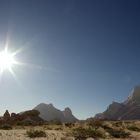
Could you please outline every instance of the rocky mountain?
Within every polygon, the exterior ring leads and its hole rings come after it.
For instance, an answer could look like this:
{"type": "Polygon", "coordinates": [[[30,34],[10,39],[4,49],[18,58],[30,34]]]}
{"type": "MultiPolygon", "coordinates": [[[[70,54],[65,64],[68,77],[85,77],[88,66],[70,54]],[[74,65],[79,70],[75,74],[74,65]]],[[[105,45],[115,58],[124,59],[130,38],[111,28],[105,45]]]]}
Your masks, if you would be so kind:
{"type": "Polygon", "coordinates": [[[130,94],[127,99],[126,101],[125,99],[125,101],[121,103],[113,102],[108,106],[107,110],[102,113],[96,114],[95,117],[97,119],[101,119],[118,120],[135,120],[140,119],[140,85],[135,87],[134,87],[130,93],[130,94]]]}
{"type": "Polygon", "coordinates": [[[40,113],[40,115],[39,116],[43,119],[47,121],[58,120],[62,122],[73,122],[77,121],[77,119],[72,113],[71,109],[70,108],[66,108],[64,109],[66,110],[62,111],[56,108],[51,104],[48,104],[42,103],[38,105],[34,108],[34,109],[39,111],[40,113]]]}

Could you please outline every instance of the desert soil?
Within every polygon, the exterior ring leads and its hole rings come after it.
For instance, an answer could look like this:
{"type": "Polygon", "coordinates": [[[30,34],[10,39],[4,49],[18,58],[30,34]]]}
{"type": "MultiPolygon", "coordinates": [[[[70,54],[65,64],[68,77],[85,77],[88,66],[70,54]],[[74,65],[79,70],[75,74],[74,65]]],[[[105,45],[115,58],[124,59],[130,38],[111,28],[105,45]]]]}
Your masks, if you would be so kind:
{"type": "MultiPolygon", "coordinates": [[[[70,129],[63,128],[63,126],[55,126],[57,127],[51,126],[53,127],[47,126],[40,126],[34,127],[31,126],[27,127],[15,127],[11,130],[0,130],[0,140],[75,140],[74,137],[68,136],[67,133],[68,132],[72,130],[70,129]],[[30,131],[28,130],[42,130],[46,132],[47,136],[48,137],[36,138],[29,138],[26,133],[26,131],[30,131]]],[[[87,140],[140,140],[140,132],[132,131],[131,132],[131,137],[129,138],[124,138],[126,139],[120,138],[110,138],[106,139],[100,138],[92,139],[94,138],[90,138],[87,140]]],[[[138,122],[137,124],[139,125],[138,122]]]]}
{"type": "MultiPolygon", "coordinates": [[[[13,130],[0,130],[0,140],[32,140],[30,139],[37,140],[76,140],[72,137],[69,137],[65,135],[65,132],[56,130],[45,130],[45,131],[47,135],[47,137],[41,138],[30,138],[26,135],[26,131],[28,130],[25,129],[17,129],[13,130]]],[[[90,138],[87,140],[140,140],[140,133],[133,132],[135,133],[132,134],[132,138],[121,139],[119,138],[120,139],[116,138],[112,138],[108,139],[96,138],[97,139],[90,138]]]]}

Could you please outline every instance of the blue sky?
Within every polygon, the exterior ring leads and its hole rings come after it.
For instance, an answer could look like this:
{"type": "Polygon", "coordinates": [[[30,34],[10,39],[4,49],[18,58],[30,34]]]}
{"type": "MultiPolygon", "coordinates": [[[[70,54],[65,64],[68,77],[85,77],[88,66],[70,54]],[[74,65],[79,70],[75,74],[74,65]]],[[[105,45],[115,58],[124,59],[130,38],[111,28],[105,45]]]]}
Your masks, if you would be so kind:
{"type": "Polygon", "coordinates": [[[4,72],[1,78],[0,85],[0,106],[1,114],[7,109],[14,112],[19,112],[24,110],[31,109],[36,105],[42,102],[47,103],[52,103],[61,110],[68,106],[72,109],[75,116],[81,119],[93,116],[97,113],[105,110],[110,103],[114,100],[120,102],[126,99],[131,89],[136,85],[140,84],[140,7],[139,9],[140,2],[137,0],[59,0],[0,0],[0,49],[2,50],[7,40],[9,41],[9,50],[14,51],[21,48],[23,50],[17,54],[16,59],[21,62],[29,64],[26,66],[14,66],[13,70],[16,76],[16,80],[8,71],[4,72]]]}

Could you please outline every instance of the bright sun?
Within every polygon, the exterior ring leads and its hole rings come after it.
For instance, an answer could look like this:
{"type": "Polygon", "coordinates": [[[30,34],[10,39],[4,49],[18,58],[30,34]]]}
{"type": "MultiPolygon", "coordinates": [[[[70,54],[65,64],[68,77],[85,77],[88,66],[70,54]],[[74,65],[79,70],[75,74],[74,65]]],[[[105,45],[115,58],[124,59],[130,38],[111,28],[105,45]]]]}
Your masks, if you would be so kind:
{"type": "Polygon", "coordinates": [[[3,71],[7,70],[11,71],[12,69],[12,67],[15,63],[16,65],[16,62],[14,58],[14,54],[7,52],[9,51],[5,48],[1,53],[0,51],[0,72],[4,72],[3,71]]]}

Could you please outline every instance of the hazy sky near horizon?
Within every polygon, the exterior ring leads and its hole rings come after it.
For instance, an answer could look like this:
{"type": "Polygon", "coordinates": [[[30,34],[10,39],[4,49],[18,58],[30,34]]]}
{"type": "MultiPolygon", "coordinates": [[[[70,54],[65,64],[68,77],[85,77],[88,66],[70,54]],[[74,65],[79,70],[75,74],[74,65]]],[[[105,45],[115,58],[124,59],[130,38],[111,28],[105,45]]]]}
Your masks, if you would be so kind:
{"type": "Polygon", "coordinates": [[[131,89],[136,85],[140,84],[140,0],[0,0],[0,49],[3,49],[6,41],[9,41],[9,51],[15,51],[21,49],[20,53],[17,54],[16,59],[21,62],[28,64],[29,65],[14,66],[13,70],[16,76],[14,77],[6,70],[0,78],[0,109],[1,115],[6,109],[17,112],[33,108],[36,105],[42,102],[47,103],[52,103],[61,110],[68,106],[71,108],[75,116],[81,119],[93,116],[97,113],[105,110],[112,101],[116,101],[120,102],[126,99],[131,89]]]}

